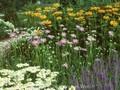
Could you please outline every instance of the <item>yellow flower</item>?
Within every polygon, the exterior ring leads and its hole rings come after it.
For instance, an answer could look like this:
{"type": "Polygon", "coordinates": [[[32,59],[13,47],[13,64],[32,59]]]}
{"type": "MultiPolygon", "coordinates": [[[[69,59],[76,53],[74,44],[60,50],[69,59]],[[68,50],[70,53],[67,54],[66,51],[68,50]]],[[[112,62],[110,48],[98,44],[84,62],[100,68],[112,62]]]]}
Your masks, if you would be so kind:
{"type": "Polygon", "coordinates": [[[86,14],[84,15],[91,16],[94,14],[90,11],[84,13],[86,14]]]}
{"type": "Polygon", "coordinates": [[[119,9],[117,8],[112,8],[112,11],[115,12],[119,11],[119,9]]]}
{"type": "Polygon", "coordinates": [[[41,24],[47,26],[49,26],[53,23],[49,20],[44,20],[46,21],[42,21],[41,24]]]}
{"type": "Polygon", "coordinates": [[[72,12],[73,10],[73,8],[67,8],[67,12],[72,12]]]}
{"type": "Polygon", "coordinates": [[[58,16],[60,17],[55,18],[58,20],[62,20],[62,17],[58,16]]]}
{"type": "Polygon", "coordinates": [[[60,7],[60,3],[54,3],[52,6],[56,8],[60,7]]]}
{"type": "Polygon", "coordinates": [[[100,14],[105,13],[105,10],[101,9],[97,11],[99,12],[97,13],[102,13],[100,14]]]}
{"type": "Polygon", "coordinates": [[[45,15],[41,15],[38,17],[42,20],[46,19],[48,17],[45,15]]]}
{"type": "Polygon", "coordinates": [[[112,9],[108,9],[105,11],[109,13],[113,12],[112,9]]]}
{"type": "Polygon", "coordinates": [[[34,30],[34,35],[38,35],[37,36],[43,35],[43,31],[41,30],[39,30],[39,28],[36,30],[34,30]]]}
{"type": "Polygon", "coordinates": [[[33,13],[31,11],[27,11],[26,13],[25,11],[25,15],[31,15],[33,13]]]}
{"type": "Polygon", "coordinates": [[[40,13],[33,13],[33,15],[31,16],[38,17],[42,14],[40,13]]]}
{"type": "Polygon", "coordinates": [[[100,7],[91,7],[90,10],[95,10],[96,11],[100,9],[100,7]]]}
{"type": "Polygon", "coordinates": [[[111,22],[110,20],[110,25],[112,25],[114,27],[118,26],[118,22],[114,20],[112,20],[111,22]]]}
{"type": "Polygon", "coordinates": [[[55,16],[61,16],[62,15],[62,11],[57,11],[52,14],[55,16]]]}
{"type": "Polygon", "coordinates": [[[85,11],[81,10],[77,12],[76,15],[79,16],[83,15],[85,13],[83,12],[85,11]]]}
{"type": "Polygon", "coordinates": [[[120,17],[118,19],[120,22],[120,17]]]}
{"type": "Polygon", "coordinates": [[[69,11],[68,16],[73,17],[75,16],[75,13],[70,12],[69,11]]]}
{"type": "Polygon", "coordinates": [[[112,8],[114,6],[108,5],[104,7],[108,8],[112,8]]]}
{"type": "Polygon", "coordinates": [[[103,19],[108,20],[111,18],[108,16],[103,16],[103,19]]]}
{"type": "Polygon", "coordinates": [[[40,12],[41,10],[41,8],[36,8],[36,10],[34,11],[40,12]]]}

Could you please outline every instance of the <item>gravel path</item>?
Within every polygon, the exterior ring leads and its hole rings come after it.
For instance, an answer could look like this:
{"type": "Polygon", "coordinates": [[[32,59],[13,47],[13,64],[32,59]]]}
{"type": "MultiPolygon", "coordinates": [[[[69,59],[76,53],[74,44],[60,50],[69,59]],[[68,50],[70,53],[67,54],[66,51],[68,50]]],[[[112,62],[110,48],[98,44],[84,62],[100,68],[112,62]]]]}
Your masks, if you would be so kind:
{"type": "Polygon", "coordinates": [[[0,56],[3,56],[4,55],[6,50],[10,48],[11,44],[11,43],[16,42],[25,36],[29,35],[25,33],[26,34],[21,34],[15,37],[7,39],[7,40],[0,41],[0,56]]]}

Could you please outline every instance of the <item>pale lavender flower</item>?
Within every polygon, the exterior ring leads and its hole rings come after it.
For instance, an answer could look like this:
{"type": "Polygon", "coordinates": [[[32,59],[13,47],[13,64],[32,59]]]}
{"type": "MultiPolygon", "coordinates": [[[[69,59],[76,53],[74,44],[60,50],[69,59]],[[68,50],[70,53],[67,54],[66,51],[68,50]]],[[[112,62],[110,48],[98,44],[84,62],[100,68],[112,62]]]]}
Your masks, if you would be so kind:
{"type": "Polygon", "coordinates": [[[78,44],[79,40],[78,42],[78,39],[73,39],[72,42],[72,44],[78,44]]]}
{"type": "Polygon", "coordinates": [[[63,45],[67,44],[67,39],[64,38],[62,39],[56,43],[56,44],[60,46],[65,46],[63,45]]]}
{"type": "Polygon", "coordinates": [[[49,35],[47,37],[50,39],[52,39],[56,36],[53,35],[49,35]]]}
{"type": "Polygon", "coordinates": [[[34,46],[38,46],[38,45],[46,42],[47,41],[46,38],[41,38],[38,36],[33,36],[35,37],[31,37],[29,40],[30,43],[34,46]]]}
{"type": "Polygon", "coordinates": [[[50,30],[45,30],[44,32],[47,34],[51,33],[50,32],[50,30]]]}
{"type": "Polygon", "coordinates": [[[45,43],[47,41],[46,38],[42,38],[40,39],[41,43],[45,43]]]}
{"type": "Polygon", "coordinates": [[[36,36],[37,37],[32,38],[30,41],[31,44],[36,47],[37,46],[41,43],[40,38],[36,36]]]}

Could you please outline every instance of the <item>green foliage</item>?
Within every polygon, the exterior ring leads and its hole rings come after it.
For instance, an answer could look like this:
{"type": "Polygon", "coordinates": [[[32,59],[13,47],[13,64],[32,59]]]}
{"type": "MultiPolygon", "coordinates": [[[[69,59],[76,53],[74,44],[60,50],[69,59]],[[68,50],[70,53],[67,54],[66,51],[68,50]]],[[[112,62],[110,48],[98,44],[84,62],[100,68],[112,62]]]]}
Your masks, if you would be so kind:
{"type": "Polygon", "coordinates": [[[8,36],[8,32],[10,32],[14,29],[14,25],[11,23],[7,21],[6,23],[4,20],[0,19],[0,39],[2,39],[7,36],[8,36]]]}

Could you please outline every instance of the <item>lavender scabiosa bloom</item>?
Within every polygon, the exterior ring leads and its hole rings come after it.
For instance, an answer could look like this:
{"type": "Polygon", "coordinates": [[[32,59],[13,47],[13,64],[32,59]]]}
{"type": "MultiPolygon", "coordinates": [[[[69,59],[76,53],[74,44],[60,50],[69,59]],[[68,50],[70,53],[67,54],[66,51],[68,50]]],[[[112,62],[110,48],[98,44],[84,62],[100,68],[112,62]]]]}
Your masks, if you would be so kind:
{"type": "Polygon", "coordinates": [[[78,42],[78,39],[73,39],[72,42],[72,44],[78,44],[79,40],[78,42]]]}
{"type": "Polygon", "coordinates": [[[29,40],[29,41],[32,45],[36,47],[37,46],[41,43],[40,37],[36,36],[35,36],[30,39],[29,40]]]}
{"type": "Polygon", "coordinates": [[[35,36],[31,38],[30,37],[29,42],[34,46],[38,46],[38,45],[46,42],[47,41],[46,38],[40,38],[39,36],[35,36]]]}
{"type": "Polygon", "coordinates": [[[50,32],[50,30],[45,30],[45,32],[44,30],[45,34],[49,34],[50,32]]]}
{"type": "Polygon", "coordinates": [[[56,43],[57,45],[62,46],[66,45],[67,43],[67,39],[64,38],[62,39],[56,43]]]}
{"type": "Polygon", "coordinates": [[[53,35],[49,35],[47,37],[50,39],[52,39],[56,36],[53,35]]]}

